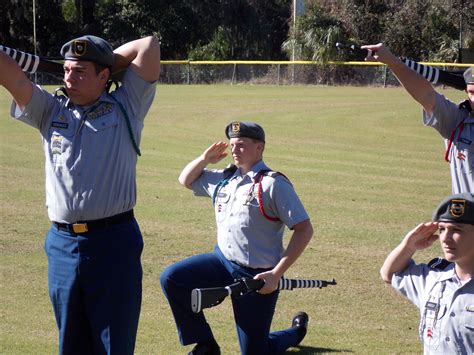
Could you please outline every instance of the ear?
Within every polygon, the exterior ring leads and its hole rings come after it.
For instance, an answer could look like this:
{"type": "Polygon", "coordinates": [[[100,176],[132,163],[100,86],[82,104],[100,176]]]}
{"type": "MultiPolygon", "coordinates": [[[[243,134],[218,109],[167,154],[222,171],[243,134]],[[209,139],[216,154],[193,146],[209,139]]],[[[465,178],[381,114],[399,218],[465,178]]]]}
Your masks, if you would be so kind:
{"type": "Polygon", "coordinates": [[[110,75],[110,70],[107,68],[106,68],[102,70],[99,75],[100,79],[103,80],[108,81],[108,79],[110,75]]]}

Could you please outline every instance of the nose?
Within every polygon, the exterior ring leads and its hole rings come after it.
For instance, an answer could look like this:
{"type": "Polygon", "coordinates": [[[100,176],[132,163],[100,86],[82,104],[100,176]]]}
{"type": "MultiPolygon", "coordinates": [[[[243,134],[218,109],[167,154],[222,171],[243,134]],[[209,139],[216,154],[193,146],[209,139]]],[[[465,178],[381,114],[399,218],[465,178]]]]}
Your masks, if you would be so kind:
{"type": "Polygon", "coordinates": [[[64,73],[64,80],[70,82],[74,81],[75,80],[74,76],[73,71],[69,71],[64,73]]]}
{"type": "Polygon", "coordinates": [[[452,231],[448,230],[450,229],[446,229],[441,232],[440,232],[439,236],[439,240],[444,243],[452,239],[452,231]]]}

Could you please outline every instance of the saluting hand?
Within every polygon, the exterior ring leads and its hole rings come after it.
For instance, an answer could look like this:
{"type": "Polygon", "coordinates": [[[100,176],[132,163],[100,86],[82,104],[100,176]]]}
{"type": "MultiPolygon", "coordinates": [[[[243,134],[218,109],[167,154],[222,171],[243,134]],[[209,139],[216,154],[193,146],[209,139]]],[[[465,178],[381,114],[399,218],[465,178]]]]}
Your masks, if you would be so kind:
{"type": "Polygon", "coordinates": [[[429,222],[427,223],[422,223],[420,224],[409,232],[407,234],[404,238],[404,241],[408,247],[412,249],[419,250],[425,249],[431,246],[439,237],[436,233],[438,229],[438,222],[429,222]]]}
{"type": "Polygon", "coordinates": [[[388,255],[383,264],[380,271],[381,277],[386,283],[390,284],[394,273],[404,270],[409,264],[412,257],[418,250],[425,249],[431,246],[439,237],[436,233],[438,226],[438,222],[429,222],[420,224],[409,232],[407,234],[399,245],[388,255]]]}
{"type": "Polygon", "coordinates": [[[227,156],[226,150],[228,146],[228,143],[220,141],[213,144],[208,148],[206,149],[202,155],[203,159],[208,163],[214,164],[217,163],[227,156]]]}

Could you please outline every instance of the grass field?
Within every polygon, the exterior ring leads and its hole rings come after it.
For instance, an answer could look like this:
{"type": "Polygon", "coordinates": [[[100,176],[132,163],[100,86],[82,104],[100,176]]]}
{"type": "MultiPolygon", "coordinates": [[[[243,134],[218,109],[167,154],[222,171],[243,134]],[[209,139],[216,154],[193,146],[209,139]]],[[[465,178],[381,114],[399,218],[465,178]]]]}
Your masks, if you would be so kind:
{"type": "MultiPolygon", "coordinates": [[[[281,293],[273,324],[274,330],[288,327],[295,311],[304,310],[310,314],[310,328],[302,345],[289,351],[303,354],[326,353],[391,354],[422,353],[422,348],[417,338],[418,310],[381,281],[378,271],[385,257],[407,232],[417,224],[429,219],[436,204],[450,192],[449,165],[443,161],[444,146],[437,132],[421,125],[421,110],[401,88],[324,87],[314,86],[159,86],[157,97],[146,120],[138,166],[139,197],[136,212],[145,240],[143,257],[144,293],[136,350],[136,354],[184,354],[192,348],[179,345],[171,313],[159,286],[159,274],[166,265],[193,254],[210,251],[215,242],[215,228],[210,199],[197,198],[177,183],[177,176],[186,163],[198,155],[213,142],[224,139],[224,127],[230,120],[256,120],[265,128],[267,136],[265,162],[290,178],[312,218],[316,233],[307,250],[285,276],[289,277],[337,279],[337,286],[319,290],[298,290],[281,293]]],[[[47,262],[43,250],[44,237],[49,225],[44,203],[44,174],[42,149],[38,132],[25,125],[9,119],[9,95],[2,86],[0,94],[0,211],[2,230],[0,237],[1,263],[0,354],[57,354],[57,331],[47,292],[47,262]]],[[[237,354],[239,350],[229,300],[205,313],[224,354],[237,354]]],[[[442,253],[437,246],[416,256],[423,262],[442,253]]],[[[444,94],[456,101],[464,97],[462,92],[447,89],[444,94]]]]}

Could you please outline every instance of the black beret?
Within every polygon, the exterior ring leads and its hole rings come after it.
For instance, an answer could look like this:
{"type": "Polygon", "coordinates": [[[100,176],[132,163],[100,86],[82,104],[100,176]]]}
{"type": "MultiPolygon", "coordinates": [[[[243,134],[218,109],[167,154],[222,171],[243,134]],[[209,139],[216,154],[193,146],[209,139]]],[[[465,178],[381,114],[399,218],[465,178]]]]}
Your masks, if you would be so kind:
{"type": "Polygon", "coordinates": [[[255,139],[260,141],[265,142],[265,134],[263,128],[255,122],[241,121],[234,121],[227,125],[225,129],[225,133],[228,138],[238,138],[243,137],[255,139]]]}
{"type": "Polygon", "coordinates": [[[114,65],[114,54],[111,45],[103,39],[92,35],[88,35],[71,40],[63,45],[60,52],[64,59],[78,61],[91,61],[110,68],[114,65]]]}
{"type": "Polygon", "coordinates": [[[468,69],[464,71],[464,75],[463,73],[464,79],[466,84],[474,84],[474,73],[473,69],[474,67],[469,67],[468,69]]]}
{"type": "Polygon", "coordinates": [[[463,193],[461,194],[453,195],[443,200],[433,213],[433,221],[450,222],[457,223],[474,224],[474,194],[470,193],[463,193]]]}

